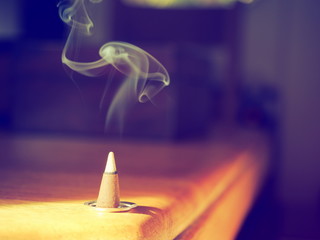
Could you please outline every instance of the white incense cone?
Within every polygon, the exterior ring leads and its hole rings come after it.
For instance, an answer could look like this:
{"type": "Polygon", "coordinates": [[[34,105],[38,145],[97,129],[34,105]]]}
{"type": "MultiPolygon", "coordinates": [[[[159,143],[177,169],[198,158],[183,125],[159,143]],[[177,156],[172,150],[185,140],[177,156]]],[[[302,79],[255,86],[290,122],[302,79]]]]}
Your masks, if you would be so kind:
{"type": "Polygon", "coordinates": [[[103,174],[98,197],[96,205],[96,207],[103,208],[117,208],[119,205],[120,198],[119,197],[119,182],[118,175],[115,162],[114,153],[110,152],[108,156],[105,171],[103,174]]]}

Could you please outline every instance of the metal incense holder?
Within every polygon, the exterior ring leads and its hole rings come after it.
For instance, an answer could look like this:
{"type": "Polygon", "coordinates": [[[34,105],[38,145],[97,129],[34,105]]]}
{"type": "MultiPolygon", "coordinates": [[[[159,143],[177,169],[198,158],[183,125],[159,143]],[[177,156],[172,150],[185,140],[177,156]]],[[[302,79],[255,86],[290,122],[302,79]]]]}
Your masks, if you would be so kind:
{"type": "Polygon", "coordinates": [[[121,201],[120,202],[118,207],[116,208],[100,208],[96,207],[96,201],[88,201],[83,204],[97,209],[98,209],[102,211],[113,213],[120,212],[125,212],[129,211],[134,208],[137,207],[137,204],[131,202],[121,201]]]}

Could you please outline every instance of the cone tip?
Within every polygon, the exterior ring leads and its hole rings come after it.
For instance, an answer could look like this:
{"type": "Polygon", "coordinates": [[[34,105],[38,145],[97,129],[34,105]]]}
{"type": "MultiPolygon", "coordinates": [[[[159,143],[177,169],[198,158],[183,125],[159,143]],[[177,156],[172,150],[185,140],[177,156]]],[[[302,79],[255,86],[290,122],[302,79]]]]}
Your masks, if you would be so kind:
{"type": "Polygon", "coordinates": [[[117,172],[115,161],[114,153],[113,152],[109,152],[106,165],[105,172],[106,173],[113,173],[117,172]]]}

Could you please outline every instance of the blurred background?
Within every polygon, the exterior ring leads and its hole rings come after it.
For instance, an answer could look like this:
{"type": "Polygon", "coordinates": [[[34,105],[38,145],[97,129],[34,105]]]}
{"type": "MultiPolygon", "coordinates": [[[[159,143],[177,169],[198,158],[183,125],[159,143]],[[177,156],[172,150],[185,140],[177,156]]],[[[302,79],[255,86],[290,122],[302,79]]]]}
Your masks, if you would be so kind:
{"type": "Polygon", "coordinates": [[[33,1],[12,0],[0,2],[0,132],[11,134],[39,134],[65,136],[133,139],[153,141],[184,141],[211,137],[219,129],[245,128],[265,132],[272,140],[271,170],[265,186],[237,239],[320,239],[320,106],[320,13],[320,0],[262,0],[237,2],[233,1],[168,1],[110,0],[101,2],[93,14],[95,36],[81,47],[87,58],[93,60],[100,46],[107,41],[122,41],[134,44],[142,48],[158,59],[168,69],[172,83],[153,99],[154,103],[136,104],[126,115],[122,132],[104,129],[107,104],[99,108],[100,101],[106,84],[107,77],[89,78],[69,71],[61,64],[61,53],[70,29],[59,19],[57,1],[33,1]]]}

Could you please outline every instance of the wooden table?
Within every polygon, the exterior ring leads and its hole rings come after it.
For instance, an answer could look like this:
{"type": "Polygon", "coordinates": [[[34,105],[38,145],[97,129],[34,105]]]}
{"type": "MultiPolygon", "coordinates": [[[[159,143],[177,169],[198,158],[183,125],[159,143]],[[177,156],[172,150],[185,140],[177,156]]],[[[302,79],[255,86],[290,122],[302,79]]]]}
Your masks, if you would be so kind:
{"type": "Polygon", "coordinates": [[[112,142],[101,139],[84,139],[35,136],[1,136],[0,142],[1,154],[0,187],[0,239],[77,239],[148,240],[233,239],[237,232],[260,186],[266,170],[267,148],[266,141],[257,134],[241,132],[228,136],[222,135],[210,140],[179,143],[127,142],[112,142]],[[120,179],[121,200],[137,203],[138,207],[126,213],[109,213],[84,205],[85,201],[96,200],[107,154],[114,150],[120,179]]]}

